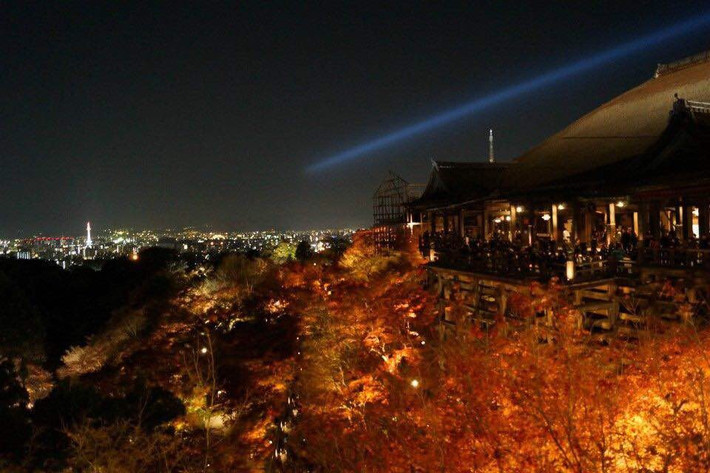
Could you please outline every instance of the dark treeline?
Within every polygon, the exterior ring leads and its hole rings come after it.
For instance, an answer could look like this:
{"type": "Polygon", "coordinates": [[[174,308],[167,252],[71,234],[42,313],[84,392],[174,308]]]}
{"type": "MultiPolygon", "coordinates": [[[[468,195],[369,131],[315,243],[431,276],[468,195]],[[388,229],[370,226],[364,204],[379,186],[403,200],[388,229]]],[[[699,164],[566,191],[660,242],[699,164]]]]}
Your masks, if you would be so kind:
{"type": "Polygon", "coordinates": [[[299,328],[293,309],[300,307],[294,289],[284,289],[285,278],[312,279],[339,259],[348,244],[344,241],[333,241],[330,250],[316,255],[306,241],[296,244],[283,241],[266,255],[257,252],[198,255],[157,248],[141,250],[137,259],[117,258],[64,270],[49,261],[0,259],[0,464],[0,471],[110,471],[114,472],[163,471],[204,471],[207,463],[219,461],[230,472],[233,465],[248,462],[259,464],[271,459],[273,447],[268,441],[275,411],[281,411],[286,393],[283,377],[292,371],[291,361],[297,352],[299,328]],[[213,431],[218,431],[222,445],[212,443],[213,431]]]}
{"type": "Polygon", "coordinates": [[[49,368],[56,368],[62,355],[69,347],[83,343],[88,336],[98,331],[106,322],[114,310],[129,305],[139,305],[160,296],[167,296],[173,281],[162,272],[177,261],[177,255],[171,251],[152,247],[142,252],[138,261],[131,261],[126,258],[110,260],[104,263],[100,272],[84,266],[64,270],[50,262],[35,260],[31,261],[7,259],[0,259],[0,321],[3,328],[0,344],[0,348],[5,355],[18,356],[36,362],[41,361],[49,368]]]}
{"type": "Polygon", "coordinates": [[[141,252],[138,261],[121,258],[104,262],[98,271],[86,266],[64,270],[50,262],[35,260],[30,261],[0,258],[0,440],[0,471],[35,471],[61,467],[69,439],[62,429],[84,418],[100,418],[104,421],[114,421],[142,410],[144,426],[151,428],[185,411],[181,402],[162,389],[148,386],[139,379],[126,388],[126,395],[113,398],[100,395],[93,386],[73,384],[69,379],[57,380],[53,374],[62,362],[62,356],[72,347],[84,345],[95,334],[101,331],[117,311],[148,306],[155,314],[180,287],[181,281],[175,277],[174,267],[181,265],[175,252],[152,247],[141,252]],[[32,404],[30,384],[38,372],[44,374],[52,392],[32,404]]]}

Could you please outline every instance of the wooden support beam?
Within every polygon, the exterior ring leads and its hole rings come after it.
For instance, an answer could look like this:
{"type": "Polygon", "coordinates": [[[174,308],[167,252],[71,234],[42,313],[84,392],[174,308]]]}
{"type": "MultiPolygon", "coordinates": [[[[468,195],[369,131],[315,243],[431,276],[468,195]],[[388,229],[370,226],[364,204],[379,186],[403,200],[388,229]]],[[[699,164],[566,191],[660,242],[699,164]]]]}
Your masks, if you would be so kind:
{"type": "Polygon", "coordinates": [[[558,222],[557,205],[553,203],[551,211],[551,223],[552,227],[551,234],[551,240],[553,241],[557,241],[558,239],[558,222]]]}
{"type": "Polygon", "coordinates": [[[683,208],[682,204],[678,204],[675,208],[675,215],[674,228],[677,238],[682,240],[684,235],[683,226],[684,221],[683,208]]]}
{"type": "Polygon", "coordinates": [[[692,221],[693,217],[692,212],[692,206],[685,204],[681,207],[682,215],[682,238],[685,242],[692,238],[692,221]]]}
{"type": "Polygon", "coordinates": [[[486,207],[484,203],[483,222],[483,239],[488,241],[489,237],[489,215],[487,207],[486,207]]]}
{"type": "Polygon", "coordinates": [[[579,238],[580,242],[583,236],[582,232],[584,227],[585,221],[584,216],[584,212],[578,202],[574,202],[572,205],[572,227],[570,232],[572,243],[574,246],[579,238]]]}
{"type": "Polygon", "coordinates": [[[610,244],[616,240],[616,207],[613,202],[609,204],[608,217],[609,225],[608,223],[607,239],[607,243],[610,244]]]}
{"type": "Polygon", "coordinates": [[[642,202],[639,204],[638,221],[638,231],[636,232],[639,240],[643,240],[646,234],[649,230],[649,219],[650,207],[648,202],[642,202]]]}
{"type": "Polygon", "coordinates": [[[459,210],[459,235],[462,239],[466,237],[466,228],[464,224],[464,209],[459,210]]]}
{"type": "Polygon", "coordinates": [[[528,244],[532,246],[535,239],[535,224],[536,222],[535,207],[533,202],[528,202],[525,207],[525,211],[527,215],[528,224],[527,229],[527,236],[528,244]]]}
{"type": "Polygon", "coordinates": [[[586,208],[583,213],[584,219],[584,230],[582,239],[588,244],[590,244],[592,239],[592,232],[594,224],[594,220],[595,214],[594,209],[586,208]]]}
{"type": "Polygon", "coordinates": [[[652,235],[656,238],[660,238],[661,234],[661,219],[660,215],[661,211],[661,207],[660,202],[654,201],[649,204],[650,209],[649,214],[649,224],[651,231],[652,235]]]}
{"type": "Polygon", "coordinates": [[[639,234],[639,214],[638,212],[634,212],[634,232],[636,235],[637,237],[639,234]]]}

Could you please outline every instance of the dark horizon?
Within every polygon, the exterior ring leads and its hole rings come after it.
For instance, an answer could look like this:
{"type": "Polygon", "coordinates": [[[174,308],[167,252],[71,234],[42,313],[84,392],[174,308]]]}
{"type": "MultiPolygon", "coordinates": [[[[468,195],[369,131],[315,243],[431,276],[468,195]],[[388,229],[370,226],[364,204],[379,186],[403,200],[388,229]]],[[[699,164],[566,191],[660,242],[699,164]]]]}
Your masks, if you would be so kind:
{"type": "Polygon", "coordinates": [[[679,59],[710,48],[706,35],[686,35],[539,91],[369,155],[360,160],[316,173],[303,172],[320,159],[475,98],[707,11],[703,2],[687,2],[683,8],[659,2],[618,1],[560,7],[555,4],[502,5],[493,1],[476,8],[459,4],[390,7],[374,9],[370,6],[213,6],[120,4],[30,5],[18,2],[6,4],[2,39],[3,74],[2,136],[0,237],[11,238],[40,234],[80,234],[88,219],[96,229],[111,227],[158,228],[208,225],[222,232],[268,229],[360,227],[370,225],[372,193],[389,168],[414,183],[426,180],[431,159],[485,161],[489,127],[495,130],[497,159],[508,162],[580,116],[622,92],[652,77],[656,64],[679,59]]]}

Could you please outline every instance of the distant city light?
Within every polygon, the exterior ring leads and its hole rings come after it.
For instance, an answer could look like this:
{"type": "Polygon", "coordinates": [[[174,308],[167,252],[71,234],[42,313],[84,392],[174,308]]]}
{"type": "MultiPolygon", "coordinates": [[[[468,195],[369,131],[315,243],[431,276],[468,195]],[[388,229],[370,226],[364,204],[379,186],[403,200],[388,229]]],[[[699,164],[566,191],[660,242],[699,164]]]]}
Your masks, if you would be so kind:
{"type": "Polygon", "coordinates": [[[271,251],[283,242],[294,246],[303,241],[308,242],[316,254],[328,251],[341,242],[348,245],[357,229],[324,229],[276,231],[224,232],[219,233],[219,239],[214,239],[215,232],[209,231],[199,231],[189,227],[182,229],[148,230],[103,229],[94,234],[95,228],[91,230],[91,247],[87,246],[88,232],[77,236],[36,236],[14,239],[0,239],[0,254],[19,259],[37,259],[50,261],[65,269],[92,261],[91,267],[98,270],[104,261],[123,256],[131,261],[139,261],[141,250],[153,247],[160,247],[176,251],[180,254],[190,255],[190,259],[198,265],[214,259],[219,253],[230,252],[240,253],[253,251],[261,256],[268,257],[271,251]]]}

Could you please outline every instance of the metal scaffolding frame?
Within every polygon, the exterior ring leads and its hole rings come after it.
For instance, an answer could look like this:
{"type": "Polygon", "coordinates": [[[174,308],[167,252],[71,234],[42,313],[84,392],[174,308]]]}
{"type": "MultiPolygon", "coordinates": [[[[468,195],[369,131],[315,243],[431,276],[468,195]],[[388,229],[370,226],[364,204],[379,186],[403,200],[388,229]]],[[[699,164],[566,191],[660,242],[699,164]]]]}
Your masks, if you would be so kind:
{"type": "Polygon", "coordinates": [[[411,184],[390,170],[387,176],[378,187],[373,196],[373,236],[375,245],[378,249],[393,248],[401,241],[405,234],[407,223],[407,211],[406,204],[417,198],[421,194],[422,186],[411,184]]]}

